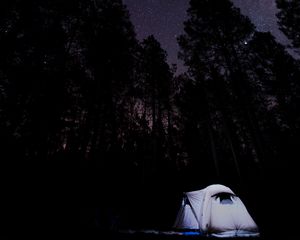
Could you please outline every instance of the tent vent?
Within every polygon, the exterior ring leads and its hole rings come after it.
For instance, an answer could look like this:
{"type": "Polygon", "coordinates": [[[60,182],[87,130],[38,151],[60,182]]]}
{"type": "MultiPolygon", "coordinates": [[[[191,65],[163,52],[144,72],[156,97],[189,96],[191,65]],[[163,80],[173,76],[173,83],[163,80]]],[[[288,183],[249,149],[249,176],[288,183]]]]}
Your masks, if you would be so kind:
{"type": "Polygon", "coordinates": [[[218,193],[212,196],[213,198],[214,196],[215,200],[219,199],[221,205],[222,204],[233,204],[233,199],[235,196],[235,195],[231,193],[221,192],[222,193],[218,193]]]}

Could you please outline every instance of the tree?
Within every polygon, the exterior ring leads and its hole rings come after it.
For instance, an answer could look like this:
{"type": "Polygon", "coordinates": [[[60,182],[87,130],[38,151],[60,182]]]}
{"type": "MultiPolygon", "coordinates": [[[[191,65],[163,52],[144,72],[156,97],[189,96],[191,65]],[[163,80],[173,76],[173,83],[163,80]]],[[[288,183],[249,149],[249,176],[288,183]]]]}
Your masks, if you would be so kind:
{"type": "MultiPolygon", "coordinates": [[[[59,151],[77,152],[79,148],[83,155],[91,148],[90,143],[95,150],[97,139],[102,133],[96,137],[97,132],[107,124],[111,125],[105,129],[114,134],[107,138],[117,142],[118,131],[116,121],[121,122],[126,114],[123,108],[133,76],[134,49],[137,44],[132,26],[127,11],[121,1],[67,1],[63,3],[59,1],[46,1],[42,3],[33,0],[26,3],[19,1],[6,4],[6,12],[3,16],[1,25],[3,29],[1,43],[4,57],[1,63],[1,70],[3,93],[7,100],[7,108],[17,107],[13,113],[6,114],[21,114],[17,116],[7,116],[7,121],[11,122],[11,127],[12,135],[24,137],[25,133],[12,133],[17,129],[22,132],[28,127],[28,143],[34,141],[38,144],[46,143],[49,149],[39,148],[45,157],[59,151]],[[38,134],[44,134],[44,140],[37,138],[38,134]]],[[[38,147],[33,143],[33,150],[38,147]]]]}
{"type": "MultiPolygon", "coordinates": [[[[293,185],[295,160],[290,154],[295,151],[297,143],[299,116],[296,110],[299,103],[299,85],[296,79],[299,78],[299,64],[287,53],[282,45],[278,44],[270,33],[258,33],[247,18],[241,15],[239,11],[228,1],[209,0],[197,1],[191,0],[188,12],[188,19],[185,23],[185,34],[178,39],[181,49],[180,54],[188,68],[189,75],[179,99],[179,108],[182,116],[184,137],[183,142],[187,149],[189,165],[197,167],[203,166],[210,171],[206,174],[202,174],[201,182],[221,181],[249,191],[259,192],[265,200],[277,187],[265,189],[270,183],[278,185],[293,185]],[[282,169],[288,170],[292,177],[279,180],[276,176],[280,175],[282,169]],[[282,143],[282,138],[286,143],[282,143]]],[[[271,214],[273,206],[269,206],[266,200],[257,209],[264,209],[271,214]]],[[[270,230],[268,223],[264,222],[265,226],[264,230],[270,230]]],[[[251,199],[250,195],[246,194],[246,198],[251,199]]]]}
{"type": "Polygon", "coordinates": [[[63,78],[65,71],[65,64],[67,56],[65,49],[65,42],[66,38],[63,28],[62,21],[63,17],[61,9],[63,4],[46,1],[39,3],[35,1],[30,1],[25,3],[22,1],[15,1],[8,10],[1,24],[2,24],[4,31],[1,38],[1,50],[4,57],[1,63],[1,69],[2,75],[1,82],[4,83],[6,99],[5,104],[3,108],[5,112],[3,122],[6,122],[8,138],[13,145],[8,149],[12,150],[17,146],[19,159],[24,159],[47,158],[47,144],[50,132],[55,132],[58,126],[63,107],[64,91],[64,83],[63,78]]]}
{"type": "MultiPolygon", "coordinates": [[[[151,120],[149,123],[152,129],[153,143],[153,161],[156,161],[162,157],[157,156],[157,154],[162,155],[162,150],[157,149],[164,144],[164,137],[167,124],[168,111],[170,111],[170,86],[172,74],[166,60],[166,52],[161,47],[158,41],[152,36],[150,36],[144,40],[141,45],[141,70],[140,85],[142,87],[144,107],[147,113],[150,108],[151,116],[151,120]]],[[[153,162],[154,170],[157,163],[153,162]]]]}
{"type": "Polygon", "coordinates": [[[279,22],[280,30],[292,41],[294,48],[299,48],[300,46],[300,2],[296,0],[276,0],[277,6],[279,8],[279,12],[277,14],[278,20],[279,18],[278,24],[279,22]]]}
{"type": "MultiPolygon", "coordinates": [[[[228,1],[191,1],[188,13],[189,17],[185,24],[185,34],[178,39],[182,50],[181,55],[189,69],[189,74],[195,81],[195,85],[201,92],[202,99],[204,112],[199,116],[206,125],[205,130],[210,143],[211,154],[215,167],[216,174],[220,175],[220,169],[227,169],[227,167],[219,167],[220,163],[225,162],[230,165],[227,159],[218,159],[226,156],[232,160],[233,165],[236,170],[236,176],[240,175],[240,165],[238,153],[242,152],[242,143],[237,141],[239,134],[243,132],[243,127],[251,116],[247,107],[247,101],[245,93],[247,90],[247,85],[245,81],[245,77],[241,69],[241,64],[239,60],[245,44],[252,36],[254,32],[254,28],[250,21],[240,14],[238,10],[228,1]],[[218,151],[226,151],[219,155],[218,151]],[[223,145],[220,141],[225,141],[223,145]],[[227,146],[224,148],[219,146],[227,146]]],[[[252,131],[252,135],[256,134],[252,131]]]]}
{"type": "Polygon", "coordinates": [[[3,57],[0,62],[1,113],[0,126],[2,133],[1,140],[10,158],[10,168],[15,169],[13,159],[18,159],[24,167],[20,169],[20,177],[31,172],[24,169],[35,169],[39,166],[48,166],[40,171],[42,177],[47,178],[45,172],[51,173],[51,166],[66,173],[63,169],[69,168],[79,161],[82,167],[87,167],[89,172],[85,176],[93,181],[87,181],[86,189],[93,189],[101,183],[101,173],[109,172],[118,179],[118,172],[111,170],[116,169],[123,174],[121,168],[115,168],[114,163],[127,165],[118,158],[113,158],[120,153],[120,143],[123,137],[124,123],[127,117],[128,93],[133,78],[135,53],[137,43],[127,10],[120,0],[108,1],[103,0],[41,1],[31,0],[29,1],[7,1],[1,2],[0,33],[0,49],[3,57]]]}
{"type": "Polygon", "coordinates": [[[297,149],[299,126],[299,114],[297,110],[299,107],[299,93],[300,87],[298,80],[300,72],[299,63],[288,54],[283,46],[277,43],[273,36],[269,33],[257,33],[249,44],[249,49],[248,60],[251,65],[247,67],[251,72],[249,78],[253,94],[252,101],[256,111],[256,118],[261,130],[261,135],[266,143],[264,148],[266,153],[265,163],[265,167],[271,167],[279,169],[283,167],[289,167],[295,165],[293,154],[295,157],[298,153],[294,151],[297,149]]]}

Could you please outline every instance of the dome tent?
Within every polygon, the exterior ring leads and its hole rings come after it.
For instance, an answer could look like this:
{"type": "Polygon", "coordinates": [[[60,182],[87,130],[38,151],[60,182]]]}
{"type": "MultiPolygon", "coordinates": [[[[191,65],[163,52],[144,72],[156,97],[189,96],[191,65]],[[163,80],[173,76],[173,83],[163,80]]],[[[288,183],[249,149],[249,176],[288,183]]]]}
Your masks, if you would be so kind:
{"type": "Polygon", "coordinates": [[[238,196],[237,197],[231,189],[222,185],[216,184],[197,191],[185,192],[183,197],[181,206],[176,219],[174,226],[176,229],[197,230],[204,234],[216,237],[232,237],[255,236],[259,236],[258,227],[248,212],[245,206],[238,196]]]}

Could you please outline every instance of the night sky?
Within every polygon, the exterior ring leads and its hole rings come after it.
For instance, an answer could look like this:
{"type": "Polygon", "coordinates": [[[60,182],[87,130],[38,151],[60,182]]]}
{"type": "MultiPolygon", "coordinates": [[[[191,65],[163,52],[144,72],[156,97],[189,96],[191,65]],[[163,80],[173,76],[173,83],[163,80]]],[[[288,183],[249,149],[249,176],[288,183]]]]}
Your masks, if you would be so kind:
{"type": "MultiPolygon", "coordinates": [[[[135,27],[138,39],[142,40],[149,35],[153,34],[160,42],[162,46],[168,53],[168,61],[170,64],[174,63],[178,65],[178,74],[184,71],[183,63],[177,58],[179,48],[176,40],[177,36],[183,33],[183,23],[186,18],[186,11],[188,7],[189,0],[123,0],[126,5],[127,5],[131,15],[131,19],[135,27]]],[[[278,29],[276,16],[275,15],[277,11],[275,0],[233,0],[234,4],[241,9],[241,12],[249,17],[256,26],[259,31],[270,31],[275,36],[277,40],[285,45],[289,43],[287,39],[278,29]]]]}
{"type": "Polygon", "coordinates": [[[183,23],[186,18],[186,9],[187,11],[189,0],[122,0],[127,5],[131,15],[131,19],[135,27],[138,39],[142,40],[146,37],[152,34],[159,40],[163,48],[167,51],[168,55],[168,60],[170,64],[174,63],[178,65],[178,72],[183,72],[183,65],[177,58],[178,51],[179,49],[176,38],[183,33],[183,23]]]}

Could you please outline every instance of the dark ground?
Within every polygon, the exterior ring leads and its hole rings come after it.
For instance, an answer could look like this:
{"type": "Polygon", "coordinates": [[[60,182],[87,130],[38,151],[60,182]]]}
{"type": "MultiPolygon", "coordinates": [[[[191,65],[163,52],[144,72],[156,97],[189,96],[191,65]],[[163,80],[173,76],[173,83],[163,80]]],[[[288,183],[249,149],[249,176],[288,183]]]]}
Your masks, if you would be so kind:
{"type": "MultiPolygon", "coordinates": [[[[275,237],[271,238],[258,237],[254,238],[255,237],[243,238],[217,238],[213,237],[193,236],[186,236],[166,235],[146,234],[142,233],[132,234],[110,233],[107,232],[105,235],[103,232],[97,232],[93,231],[88,233],[84,233],[81,237],[81,239],[97,240],[99,239],[120,240],[193,240],[200,239],[204,240],[209,239],[213,240],[220,239],[225,239],[238,240],[247,239],[251,240],[251,239],[255,240],[276,239],[275,237]]],[[[289,238],[285,238],[283,239],[287,239],[289,238]]]]}

